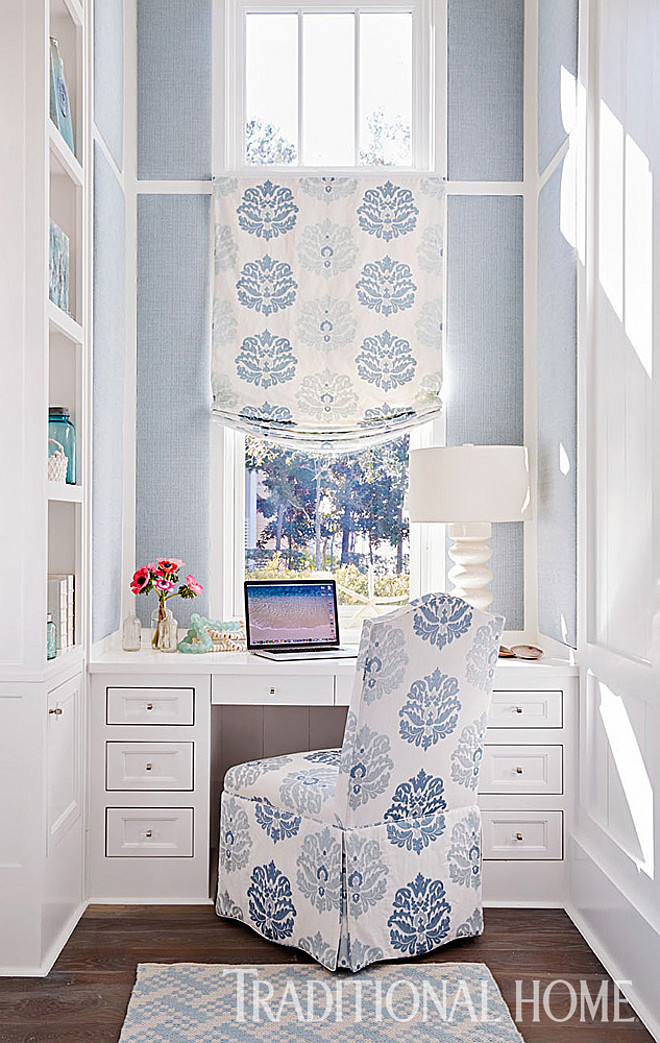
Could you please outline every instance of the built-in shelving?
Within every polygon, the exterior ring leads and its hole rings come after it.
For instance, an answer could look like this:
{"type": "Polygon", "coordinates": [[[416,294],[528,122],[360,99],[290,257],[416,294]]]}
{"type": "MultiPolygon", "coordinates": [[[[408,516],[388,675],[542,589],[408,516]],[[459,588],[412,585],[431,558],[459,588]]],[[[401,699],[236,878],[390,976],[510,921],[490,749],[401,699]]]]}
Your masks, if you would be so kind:
{"type": "MultiPolygon", "coordinates": [[[[86,386],[89,354],[86,299],[89,295],[85,280],[88,248],[87,209],[88,184],[85,85],[88,72],[85,58],[86,36],[85,8],[79,0],[48,0],[48,35],[57,40],[68,90],[74,137],[73,151],[46,112],[46,184],[48,217],[64,231],[69,240],[69,308],[65,311],[47,298],[45,304],[48,330],[46,360],[47,368],[48,406],[63,406],[69,409],[76,432],[76,485],[46,481],[45,496],[48,509],[48,545],[46,570],[48,574],[73,574],[75,578],[75,646],[58,653],[57,657],[46,664],[46,677],[54,677],[62,672],[80,670],[85,642],[85,533],[87,502],[84,473],[87,462],[86,428],[86,386]]],[[[47,46],[47,77],[50,85],[50,50],[47,46]]]]}

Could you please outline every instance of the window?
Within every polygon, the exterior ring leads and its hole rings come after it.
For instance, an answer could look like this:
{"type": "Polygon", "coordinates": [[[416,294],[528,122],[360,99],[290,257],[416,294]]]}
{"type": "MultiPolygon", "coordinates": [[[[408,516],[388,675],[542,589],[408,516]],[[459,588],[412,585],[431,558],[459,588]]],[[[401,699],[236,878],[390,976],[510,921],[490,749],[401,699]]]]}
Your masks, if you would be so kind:
{"type": "Polygon", "coordinates": [[[269,0],[235,0],[229,25],[227,83],[228,106],[235,109],[228,123],[227,157],[231,166],[278,166],[355,168],[373,166],[430,168],[431,58],[428,0],[409,0],[408,4],[368,0],[358,6],[342,0],[332,5],[311,0],[301,5],[276,5],[269,0]]]}
{"type": "Polygon", "coordinates": [[[250,437],[246,438],[245,515],[245,571],[254,578],[289,577],[322,570],[333,574],[337,580],[340,604],[361,604],[360,597],[369,597],[371,584],[376,597],[407,600],[409,593],[410,561],[408,523],[404,507],[408,481],[409,436],[403,436],[350,455],[324,456],[284,448],[250,437]]]}

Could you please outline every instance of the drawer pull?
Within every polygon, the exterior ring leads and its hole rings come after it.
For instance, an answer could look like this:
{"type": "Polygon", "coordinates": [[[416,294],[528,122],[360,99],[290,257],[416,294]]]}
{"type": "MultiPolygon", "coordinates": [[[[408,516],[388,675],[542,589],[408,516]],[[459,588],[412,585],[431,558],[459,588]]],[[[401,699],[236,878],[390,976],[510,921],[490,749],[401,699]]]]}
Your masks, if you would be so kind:
{"type": "Polygon", "coordinates": [[[147,771],[151,771],[152,769],[152,765],[151,763],[147,763],[145,766],[145,770],[147,771]]]}
{"type": "Polygon", "coordinates": [[[516,706],[515,709],[516,714],[523,714],[524,710],[523,707],[520,706],[516,706]]]}
{"type": "Polygon", "coordinates": [[[148,711],[152,711],[153,709],[153,703],[147,703],[146,706],[146,710],[148,711]]]}
{"type": "Polygon", "coordinates": [[[522,833],[518,832],[515,835],[515,837],[516,841],[521,842],[525,839],[522,833]]]}
{"type": "Polygon", "coordinates": [[[523,769],[521,766],[517,766],[515,769],[516,774],[521,775],[523,774],[523,769]]]}
{"type": "Polygon", "coordinates": [[[54,715],[58,716],[62,715],[63,711],[64,710],[60,707],[56,707],[58,708],[52,708],[48,710],[49,715],[54,715]]]}
{"type": "Polygon", "coordinates": [[[145,837],[147,838],[151,838],[152,836],[152,829],[151,831],[150,829],[145,832],[145,837]]]}
{"type": "Polygon", "coordinates": [[[276,694],[276,688],[275,686],[271,686],[269,689],[269,693],[272,697],[273,696],[276,694]]]}

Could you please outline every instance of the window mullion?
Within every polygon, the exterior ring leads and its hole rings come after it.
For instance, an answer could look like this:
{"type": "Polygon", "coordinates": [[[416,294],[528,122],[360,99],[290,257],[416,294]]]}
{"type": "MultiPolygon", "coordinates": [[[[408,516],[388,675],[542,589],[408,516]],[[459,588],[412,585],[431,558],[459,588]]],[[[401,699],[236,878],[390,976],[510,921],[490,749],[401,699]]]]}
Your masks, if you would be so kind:
{"type": "Polygon", "coordinates": [[[303,32],[304,18],[302,10],[298,10],[298,90],[297,94],[298,102],[298,166],[304,165],[303,152],[303,69],[304,62],[303,42],[303,32]]]}
{"type": "Polygon", "coordinates": [[[354,14],[355,24],[354,49],[354,165],[358,168],[360,161],[360,125],[361,111],[360,88],[360,47],[361,15],[359,10],[354,14]]]}

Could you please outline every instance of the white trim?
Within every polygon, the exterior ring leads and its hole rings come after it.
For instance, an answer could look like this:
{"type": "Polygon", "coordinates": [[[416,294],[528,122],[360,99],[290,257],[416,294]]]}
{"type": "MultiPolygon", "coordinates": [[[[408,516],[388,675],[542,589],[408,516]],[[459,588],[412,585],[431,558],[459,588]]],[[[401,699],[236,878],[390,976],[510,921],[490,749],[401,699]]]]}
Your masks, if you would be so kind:
{"type": "Polygon", "coordinates": [[[125,616],[135,614],[135,598],[130,591],[129,583],[136,566],[136,512],[137,486],[136,443],[137,321],[137,66],[137,0],[124,0],[124,75],[125,79],[124,98],[124,153],[123,157],[126,224],[125,232],[126,256],[125,333],[125,358],[124,445],[133,449],[131,455],[125,452],[122,559],[122,599],[120,625],[125,616]]]}

